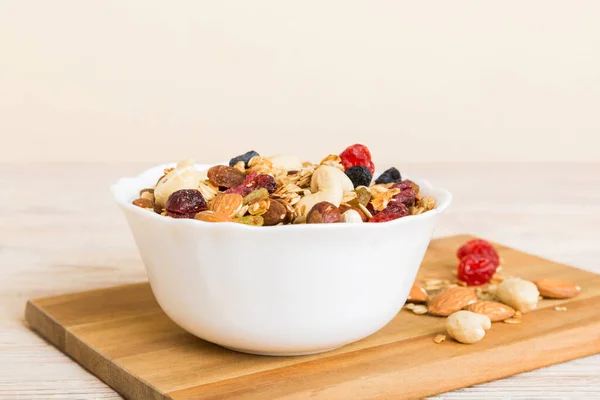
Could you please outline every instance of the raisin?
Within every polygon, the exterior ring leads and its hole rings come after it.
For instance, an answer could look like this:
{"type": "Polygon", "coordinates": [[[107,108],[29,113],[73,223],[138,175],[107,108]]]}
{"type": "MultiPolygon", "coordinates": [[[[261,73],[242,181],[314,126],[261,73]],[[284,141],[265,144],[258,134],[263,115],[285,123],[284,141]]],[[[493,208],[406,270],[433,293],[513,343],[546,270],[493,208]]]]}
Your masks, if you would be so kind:
{"type": "Polygon", "coordinates": [[[229,166],[233,167],[235,165],[240,161],[244,161],[245,168],[249,168],[248,164],[250,160],[254,157],[259,155],[256,151],[252,150],[233,158],[229,161],[229,166]]]}
{"type": "Polygon", "coordinates": [[[215,185],[220,187],[229,188],[239,185],[243,183],[246,177],[244,173],[240,171],[235,168],[222,165],[218,165],[210,168],[207,173],[208,179],[215,185]]]}
{"type": "Polygon", "coordinates": [[[457,257],[461,259],[467,255],[472,254],[476,254],[487,258],[494,263],[497,267],[499,264],[499,256],[497,252],[493,246],[488,242],[484,240],[480,239],[475,239],[469,241],[465,243],[458,249],[457,253],[457,257]]]}
{"type": "Polygon", "coordinates": [[[410,214],[409,210],[404,204],[400,203],[390,203],[386,208],[375,215],[368,221],[377,223],[382,222],[386,222],[407,216],[410,214]]]}
{"type": "Polygon", "coordinates": [[[353,166],[363,166],[367,168],[373,174],[375,169],[374,165],[372,161],[370,152],[367,147],[361,144],[355,144],[346,148],[340,155],[341,161],[344,168],[346,170],[353,166]]]}
{"type": "Polygon", "coordinates": [[[247,216],[239,217],[234,219],[234,222],[255,226],[263,226],[264,222],[264,220],[262,216],[260,216],[256,215],[256,216],[249,215],[247,216]]]}
{"type": "Polygon", "coordinates": [[[401,175],[399,171],[395,167],[391,167],[385,171],[376,179],[375,183],[377,184],[396,183],[400,183],[401,181],[401,175]]]}
{"type": "Polygon", "coordinates": [[[268,175],[259,175],[256,171],[252,171],[245,179],[240,185],[233,187],[225,191],[225,193],[235,193],[240,194],[245,197],[246,196],[257,189],[264,188],[270,193],[276,192],[277,186],[276,181],[272,176],[268,175]]]}
{"type": "Polygon", "coordinates": [[[254,190],[243,198],[243,204],[245,205],[256,199],[269,196],[269,191],[265,188],[259,188],[261,189],[254,190]]]}
{"type": "Polygon", "coordinates": [[[481,285],[487,283],[491,279],[495,272],[497,267],[488,257],[477,254],[468,254],[462,257],[458,265],[458,279],[470,285],[481,285]]]}
{"type": "Polygon", "coordinates": [[[353,166],[349,168],[345,171],[346,175],[349,177],[353,184],[354,188],[356,188],[360,186],[364,186],[368,187],[370,185],[372,178],[372,174],[368,168],[364,166],[358,165],[357,166],[353,166]]]}
{"type": "Polygon", "coordinates": [[[193,189],[182,189],[172,193],[167,199],[165,208],[167,215],[176,218],[194,218],[196,214],[207,209],[208,208],[205,200],[200,191],[193,189]]]}

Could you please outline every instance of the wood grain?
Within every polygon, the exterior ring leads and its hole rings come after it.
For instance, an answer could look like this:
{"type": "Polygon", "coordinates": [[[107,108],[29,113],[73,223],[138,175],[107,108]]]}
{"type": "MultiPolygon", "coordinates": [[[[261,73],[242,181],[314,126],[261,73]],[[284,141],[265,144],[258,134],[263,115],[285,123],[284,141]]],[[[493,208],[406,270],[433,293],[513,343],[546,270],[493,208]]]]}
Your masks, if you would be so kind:
{"type": "MultiPolygon", "coordinates": [[[[93,399],[114,400],[122,398],[97,378],[28,329],[23,320],[23,309],[26,299],[145,281],[146,274],[124,219],[106,188],[120,177],[134,175],[155,163],[139,164],[44,163],[40,164],[0,164],[0,301],[0,399],[93,399]]],[[[464,232],[472,232],[527,252],[600,273],[600,230],[600,163],[527,164],[523,163],[405,164],[396,165],[404,174],[428,179],[435,185],[451,190],[455,200],[436,226],[436,236],[446,236],[464,232]],[[567,182],[568,194],[557,188],[567,182]]],[[[446,393],[435,398],[452,399],[492,399],[521,398],[547,400],[549,392],[556,398],[600,398],[600,356],[596,355],[446,393]]]]}
{"type": "MultiPolygon", "coordinates": [[[[189,335],[168,319],[155,302],[148,284],[144,283],[33,300],[27,304],[26,317],[30,325],[60,349],[126,397],[132,399],[297,399],[318,396],[329,399],[401,397],[419,398],[600,352],[600,275],[568,267],[501,246],[497,246],[505,265],[505,274],[531,279],[542,276],[559,279],[566,277],[585,289],[576,299],[542,301],[537,311],[524,316],[521,325],[496,323],[483,341],[475,345],[463,345],[450,340],[438,345],[433,343],[434,335],[443,330],[444,319],[401,311],[389,325],[370,337],[328,353],[298,357],[264,357],[232,352],[189,335]],[[568,312],[558,312],[553,308],[558,304],[568,307],[568,312]],[[515,356],[523,361],[515,363],[515,356]]],[[[430,276],[450,278],[456,262],[455,251],[470,236],[456,236],[432,241],[420,270],[419,279],[430,276]]]]}

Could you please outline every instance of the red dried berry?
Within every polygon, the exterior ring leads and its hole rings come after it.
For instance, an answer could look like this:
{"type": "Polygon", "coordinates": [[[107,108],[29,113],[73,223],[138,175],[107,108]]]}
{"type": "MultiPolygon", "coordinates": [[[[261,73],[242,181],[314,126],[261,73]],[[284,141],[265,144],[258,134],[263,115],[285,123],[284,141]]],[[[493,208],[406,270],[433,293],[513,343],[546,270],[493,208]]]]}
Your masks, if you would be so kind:
{"type": "Polygon", "coordinates": [[[412,181],[407,179],[406,179],[401,182],[393,184],[390,188],[397,188],[401,190],[401,191],[407,189],[411,189],[416,192],[419,190],[419,186],[412,181]]]}
{"type": "Polygon", "coordinates": [[[466,283],[471,286],[478,286],[487,283],[491,279],[495,272],[497,267],[488,257],[477,254],[468,254],[462,257],[458,265],[458,279],[466,283]]]}
{"type": "Polygon", "coordinates": [[[258,175],[256,178],[255,183],[255,187],[254,189],[266,188],[269,192],[270,194],[274,193],[277,189],[277,184],[274,178],[270,175],[262,174],[264,175],[258,175]]]}
{"type": "Polygon", "coordinates": [[[457,257],[460,259],[470,254],[476,254],[488,258],[497,267],[499,264],[499,256],[497,252],[493,246],[488,242],[484,240],[480,239],[474,239],[467,242],[460,247],[457,252],[457,257]]]}
{"type": "Polygon", "coordinates": [[[205,210],[208,208],[205,200],[200,192],[195,189],[183,189],[173,192],[168,198],[166,202],[165,208],[167,215],[176,218],[194,218],[197,213],[205,210]]]}
{"type": "Polygon", "coordinates": [[[243,183],[237,186],[231,188],[225,191],[225,193],[234,193],[239,194],[245,197],[247,195],[253,191],[265,187],[269,193],[273,193],[277,189],[277,185],[275,180],[272,176],[268,175],[258,175],[257,171],[252,171],[246,178],[243,183]]]}
{"type": "Polygon", "coordinates": [[[395,203],[399,203],[403,204],[407,207],[410,207],[414,205],[416,201],[416,195],[415,191],[411,188],[406,188],[399,193],[394,196],[393,197],[390,202],[390,204],[395,203]]]}
{"type": "Polygon", "coordinates": [[[400,203],[396,203],[391,206],[389,205],[383,210],[373,216],[368,222],[373,222],[377,223],[382,222],[386,222],[407,216],[410,214],[409,210],[404,204],[400,203]]]}
{"type": "Polygon", "coordinates": [[[340,155],[341,161],[344,168],[346,170],[353,166],[363,166],[369,169],[372,175],[374,173],[375,169],[374,165],[372,161],[370,152],[367,147],[361,144],[355,144],[346,148],[340,155]]]}

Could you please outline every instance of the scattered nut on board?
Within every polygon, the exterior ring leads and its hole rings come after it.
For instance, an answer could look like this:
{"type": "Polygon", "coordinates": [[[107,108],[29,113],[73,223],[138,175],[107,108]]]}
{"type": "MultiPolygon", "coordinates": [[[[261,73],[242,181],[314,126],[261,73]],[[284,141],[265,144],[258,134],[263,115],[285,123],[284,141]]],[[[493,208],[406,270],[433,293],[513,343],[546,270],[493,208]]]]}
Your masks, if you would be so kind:
{"type": "Polygon", "coordinates": [[[469,311],[488,316],[492,322],[502,321],[511,317],[515,314],[515,310],[507,305],[498,302],[488,301],[478,301],[474,303],[469,305],[465,309],[469,311]]]}
{"type": "Polygon", "coordinates": [[[446,320],[446,329],[449,335],[460,343],[471,344],[480,341],[485,335],[485,331],[491,328],[491,320],[485,315],[462,310],[451,314],[446,320]]]}
{"type": "Polygon", "coordinates": [[[428,306],[429,312],[430,314],[438,316],[447,316],[462,309],[470,304],[475,302],[478,300],[474,290],[464,287],[451,287],[443,290],[430,299],[428,306]]]}
{"type": "Polygon", "coordinates": [[[562,299],[571,298],[576,296],[580,293],[581,289],[580,287],[570,282],[563,281],[551,279],[542,279],[534,281],[538,289],[541,296],[545,298],[556,299],[562,299]]]}
{"type": "Polygon", "coordinates": [[[504,303],[523,313],[525,313],[536,309],[538,301],[539,292],[535,284],[529,281],[518,278],[508,278],[498,285],[496,292],[496,296],[504,303]]]}

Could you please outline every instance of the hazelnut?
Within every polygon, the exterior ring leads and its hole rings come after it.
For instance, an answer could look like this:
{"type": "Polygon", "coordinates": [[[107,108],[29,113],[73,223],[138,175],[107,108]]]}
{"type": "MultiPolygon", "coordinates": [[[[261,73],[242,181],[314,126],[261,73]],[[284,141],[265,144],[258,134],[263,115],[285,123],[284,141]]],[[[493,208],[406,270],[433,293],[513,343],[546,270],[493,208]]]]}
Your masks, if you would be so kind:
{"type": "Polygon", "coordinates": [[[314,205],[308,214],[306,219],[306,223],[335,223],[340,222],[341,218],[341,214],[339,209],[335,205],[330,203],[326,201],[322,201],[314,205]]]}
{"type": "Polygon", "coordinates": [[[279,201],[275,199],[270,199],[269,206],[266,212],[262,216],[264,220],[264,226],[272,226],[276,225],[285,221],[287,216],[287,209],[284,204],[279,201]]]}

